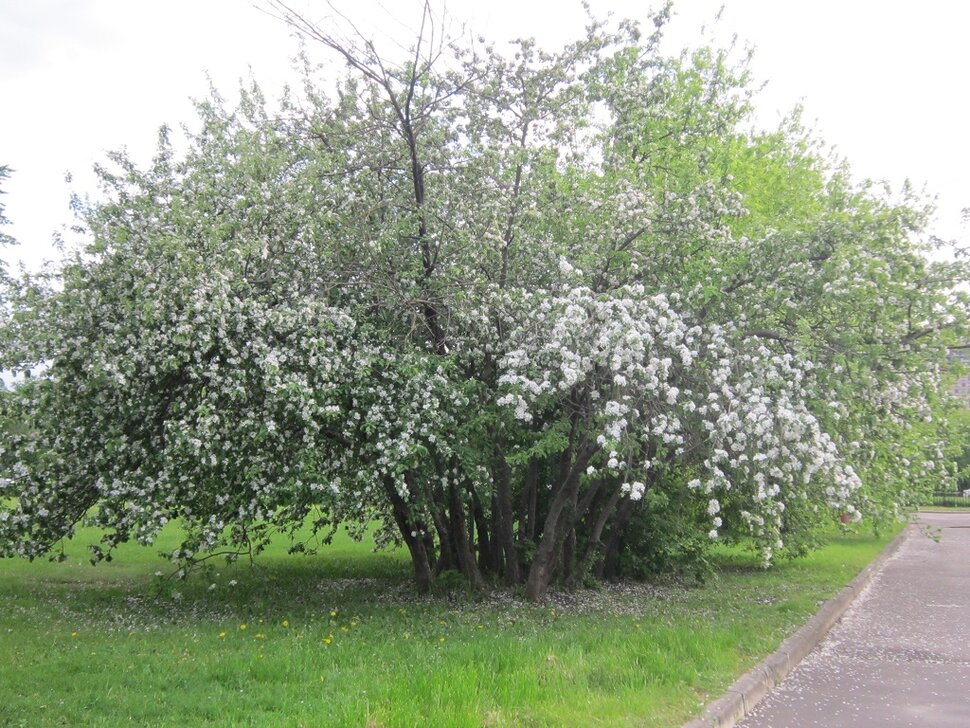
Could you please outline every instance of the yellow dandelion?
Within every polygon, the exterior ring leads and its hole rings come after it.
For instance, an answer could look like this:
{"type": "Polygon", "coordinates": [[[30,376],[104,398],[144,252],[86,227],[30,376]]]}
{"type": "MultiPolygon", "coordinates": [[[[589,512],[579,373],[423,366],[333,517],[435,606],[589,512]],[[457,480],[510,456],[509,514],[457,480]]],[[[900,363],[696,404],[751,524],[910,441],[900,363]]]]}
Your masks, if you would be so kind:
{"type": "Polygon", "coordinates": [[[328,645],[332,644],[333,640],[333,636],[332,634],[328,634],[327,636],[323,638],[322,642],[327,645],[328,645]]]}
{"type": "Polygon", "coordinates": [[[345,625],[340,627],[340,631],[345,632],[345,633],[349,631],[349,627],[345,625]]]}
{"type": "Polygon", "coordinates": [[[77,631],[72,631],[70,634],[71,637],[77,637],[78,633],[77,631]]]}
{"type": "Polygon", "coordinates": [[[258,633],[253,636],[257,639],[265,639],[265,634],[261,633],[258,633]]]}
{"type": "Polygon", "coordinates": [[[350,622],[350,626],[352,627],[356,627],[360,624],[359,623],[357,620],[353,620],[350,622]]]}
{"type": "Polygon", "coordinates": [[[218,636],[221,640],[222,639],[226,637],[226,633],[227,632],[223,631],[218,634],[218,636]]]}
{"type": "Polygon", "coordinates": [[[332,610],[330,613],[330,617],[333,618],[335,618],[336,617],[338,613],[336,610],[332,610]]]}
{"type": "Polygon", "coordinates": [[[244,623],[239,625],[239,630],[245,631],[248,627],[248,625],[244,623]]]}
{"type": "Polygon", "coordinates": [[[442,635],[439,639],[439,643],[442,643],[446,641],[446,638],[443,636],[442,635]]]}
{"type": "Polygon", "coordinates": [[[284,628],[288,628],[289,627],[289,623],[288,620],[284,619],[281,624],[284,628]]]}

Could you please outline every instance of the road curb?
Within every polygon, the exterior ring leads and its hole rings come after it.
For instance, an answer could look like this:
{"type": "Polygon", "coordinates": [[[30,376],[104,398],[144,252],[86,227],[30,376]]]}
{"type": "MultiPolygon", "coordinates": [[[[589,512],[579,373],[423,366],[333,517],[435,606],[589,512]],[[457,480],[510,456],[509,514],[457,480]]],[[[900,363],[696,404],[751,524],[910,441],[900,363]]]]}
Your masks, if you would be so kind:
{"type": "Polygon", "coordinates": [[[834,597],[827,601],[815,615],[793,635],[781,643],[778,649],[733,683],[723,696],[709,704],[702,715],[685,724],[682,728],[730,728],[753,711],[754,707],[776,686],[782,681],[797,664],[809,654],[841,617],[855,599],[895,553],[916,527],[911,524],[906,527],[883,551],[834,597]]]}

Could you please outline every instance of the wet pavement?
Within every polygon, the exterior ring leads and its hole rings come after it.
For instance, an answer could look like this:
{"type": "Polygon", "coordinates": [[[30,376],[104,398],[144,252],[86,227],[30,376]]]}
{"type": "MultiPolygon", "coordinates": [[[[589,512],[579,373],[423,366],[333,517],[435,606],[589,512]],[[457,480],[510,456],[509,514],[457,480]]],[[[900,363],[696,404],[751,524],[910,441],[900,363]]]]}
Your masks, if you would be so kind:
{"type": "Polygon", "coordinates": [[[739,726],[746,728],[798,728],[818,726],[829,728],[877,727],[970,728],[970,513],[923,513],[920,521],[927,527],[912,534],[818,646],[739,726]]]}

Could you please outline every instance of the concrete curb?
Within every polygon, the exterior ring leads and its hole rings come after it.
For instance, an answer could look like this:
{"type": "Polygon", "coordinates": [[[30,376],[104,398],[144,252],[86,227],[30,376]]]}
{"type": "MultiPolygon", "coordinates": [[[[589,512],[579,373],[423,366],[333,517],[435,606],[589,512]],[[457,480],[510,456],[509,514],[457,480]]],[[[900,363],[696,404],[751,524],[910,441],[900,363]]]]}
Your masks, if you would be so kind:
{"type": "Polygon", "coordinates": [[[911,524],[906,527],[880,554],[834,597],[827,601],[818,612],[797,632],[782,643],[777,650],[732,684],[723,696],[708,704],[702,716],[685,724],[682,728],[731,728],[753,711],[754,707],[776,686],[787,676],[792,669],[814,649],[862,591],[916,528],[911,524]]]}

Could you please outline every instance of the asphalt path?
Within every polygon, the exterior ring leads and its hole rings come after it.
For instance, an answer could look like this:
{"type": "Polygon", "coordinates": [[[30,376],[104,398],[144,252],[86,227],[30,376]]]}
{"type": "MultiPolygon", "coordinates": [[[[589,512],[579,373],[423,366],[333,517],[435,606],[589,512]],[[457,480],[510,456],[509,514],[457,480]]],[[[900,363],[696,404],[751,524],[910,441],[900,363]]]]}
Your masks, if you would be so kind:
{"type": "Polygon", "coordinates": [[[739,725],[745,728],[844,728],[869,727],[970,728],[970,513],[926,513],[921,516],[923,527],[906,541],[811,654],[739,725]]]}

